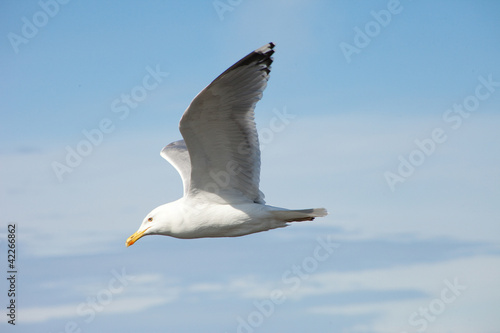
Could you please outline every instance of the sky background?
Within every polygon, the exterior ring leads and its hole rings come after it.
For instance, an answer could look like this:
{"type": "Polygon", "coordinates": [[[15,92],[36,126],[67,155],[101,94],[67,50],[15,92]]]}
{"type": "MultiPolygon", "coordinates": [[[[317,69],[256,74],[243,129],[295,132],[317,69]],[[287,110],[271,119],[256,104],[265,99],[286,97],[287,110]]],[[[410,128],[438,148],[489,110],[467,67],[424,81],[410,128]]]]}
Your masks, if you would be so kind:
{"type": "Polygon", "coordinates": [[[6,0],[0,3],[0,65],[2,97],[0,101],[0,236],[0,306],[5,313],[8,302],[7,224],[16,224],[16,326],[9,325],[5,314],[0,319],[1,332],[395,332],[500,333],[500,208],[500,64],[500,2],[494,1],[156,1],[70,1],[62,5],[53,0],[29,1],[6,0]],[[157,236],[145,237],[127,249],[124,244],[152,208],[182,196],[182,183],[174,168],[158,155],[164,145],[181,138],[177,122],[194,96],[224,70],[256,48],[272,41],[276,46],[270,82],[255,111],[262,147],[261,187],[269,204],[291,208],[327,207],[329,216],[285,228],[238,238],[185,240],[157,236]]]}

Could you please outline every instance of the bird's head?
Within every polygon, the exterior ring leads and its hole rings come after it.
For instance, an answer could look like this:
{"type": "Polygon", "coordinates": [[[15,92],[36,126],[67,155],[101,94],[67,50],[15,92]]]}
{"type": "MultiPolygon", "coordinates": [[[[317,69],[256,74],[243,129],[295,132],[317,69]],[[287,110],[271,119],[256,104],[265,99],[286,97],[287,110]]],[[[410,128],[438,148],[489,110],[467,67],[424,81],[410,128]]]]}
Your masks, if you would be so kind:
{"type": "Polygon", "coordinates": [[[138,240],[144,236],[149,235],[160,234],[164,234],[165,229],[168,225],[168,219],[167,204],[158,207],[151,211],[144,219],[139,229],[132,235],[126,240],[127,247],[134,244],[138,240]]]}

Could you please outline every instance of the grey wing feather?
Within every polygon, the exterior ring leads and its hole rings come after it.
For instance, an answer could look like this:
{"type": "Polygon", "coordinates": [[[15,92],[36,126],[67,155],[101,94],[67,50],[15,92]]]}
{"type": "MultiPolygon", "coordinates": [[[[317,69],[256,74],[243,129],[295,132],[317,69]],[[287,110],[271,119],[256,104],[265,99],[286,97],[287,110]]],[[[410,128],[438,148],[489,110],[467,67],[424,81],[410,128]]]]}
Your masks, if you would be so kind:
{"type": "Polygon", "coordinates": [[[185,144],[184,140],[180,140],[171,143],[163,148],[160,155],[168,161],[179,173],[183,181],[184,195],[186,195],[190,186],[191,170],[191,163],[189,153],[185,144]]]}

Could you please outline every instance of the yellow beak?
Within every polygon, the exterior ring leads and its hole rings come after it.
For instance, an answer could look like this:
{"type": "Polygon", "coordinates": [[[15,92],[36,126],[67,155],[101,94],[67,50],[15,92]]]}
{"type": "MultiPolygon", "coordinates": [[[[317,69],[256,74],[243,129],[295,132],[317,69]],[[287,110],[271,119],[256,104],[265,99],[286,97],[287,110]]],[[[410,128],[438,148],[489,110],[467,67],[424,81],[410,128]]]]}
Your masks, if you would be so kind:
{"type": "Polygon", "coordinates": [[[145,229],[140,231],[135,232],[134,234],[129,237],[126,241],[126,246],[129,247],[129,246],[134,244],[136,241],[142,237],[143,237],[144,233],[149,229],[149,227],[145,229]]]}

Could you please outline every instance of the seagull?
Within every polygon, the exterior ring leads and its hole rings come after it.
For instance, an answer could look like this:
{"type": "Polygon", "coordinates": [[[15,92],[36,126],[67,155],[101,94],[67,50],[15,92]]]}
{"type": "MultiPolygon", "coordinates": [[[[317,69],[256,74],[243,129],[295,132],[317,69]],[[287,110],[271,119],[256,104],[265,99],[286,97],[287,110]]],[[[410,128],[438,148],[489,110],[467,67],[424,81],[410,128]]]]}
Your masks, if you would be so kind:
{"type": "Polygon", "coordinates": [[[255,105],[261,98],[268,81],[275,44],[269,43],[252,52],[227,69],[197,95],[181,117],[179,128],[184,140],[174,141],[162,149],[161,154],[179,173],[182,179],[184,192],[182,198],[155,208],[145,217],[139,229],[126,240],[127,248],[145,235],[164,235],[182,239],[190,239],[210,237],[236,237],[288,226],[290,222],[311,221],[316,217],[327,216],[327,209],[321,208],[292,210],[266,205],[264,199],[264,194],[259,190],[260,170],[260,149],[254,114],[255,105]]]}

